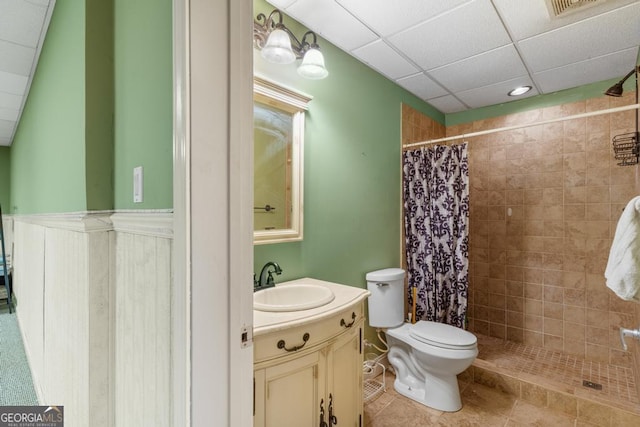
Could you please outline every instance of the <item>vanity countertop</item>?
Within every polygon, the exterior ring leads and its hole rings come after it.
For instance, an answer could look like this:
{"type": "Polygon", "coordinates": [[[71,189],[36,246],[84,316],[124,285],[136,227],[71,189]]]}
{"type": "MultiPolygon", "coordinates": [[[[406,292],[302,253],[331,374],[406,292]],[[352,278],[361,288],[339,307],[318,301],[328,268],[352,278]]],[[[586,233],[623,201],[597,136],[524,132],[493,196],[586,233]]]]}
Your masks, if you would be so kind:
{"type": "Polygon", "coordinates": [[[335,296],[334,300],[329,303],[319,307],[305,310],[284,312],[269,312],[253,310],[254,322],[254,326],[253,333],[254,337],[273,332],[317,321],[333,315],[366,299],[370,294],[369,290],[310,278],[301,278],[294,280],[280,283],[275,286],[284,286],[305,283],[323,286],[328,288],[333,292],[335,296]]]}

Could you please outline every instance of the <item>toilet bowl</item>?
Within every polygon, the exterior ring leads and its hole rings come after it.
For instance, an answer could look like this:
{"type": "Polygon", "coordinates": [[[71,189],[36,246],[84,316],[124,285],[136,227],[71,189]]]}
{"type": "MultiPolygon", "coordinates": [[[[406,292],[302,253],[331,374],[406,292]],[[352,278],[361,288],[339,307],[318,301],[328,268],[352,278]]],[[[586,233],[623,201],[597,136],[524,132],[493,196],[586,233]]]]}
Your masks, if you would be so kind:
{"type": "Polygon", "coordinates": [[[468,368],[475,359],[478,353],[476,336],[466,331],[446,324],[427,321],[420,321],[415,324],[406,323],[398,327],[386,330],[386,334],[389,347],[388,358],[396,373],[394,387],[397,392],[429,407],[443,411],[452,412],[460,410],[462,406],[456,375],[468,368]]]}
{"type": "Polygon", "coordinates": [[[370,326],[385,330],[389,347],[388,358],[396,373],[394,387],[397,392],[426,406],[443,411],[452,412],[460,410],[462,406],[456,375],[462,372],[470,366],[478,354],[477,339],[472,333],[450,325],[428,321],[419,321],[415,324],[403,323],[404,313],[404,270],[393,268],[371,272],[366,275],[368,289],[371,293],[368,300],[370,326]]]}

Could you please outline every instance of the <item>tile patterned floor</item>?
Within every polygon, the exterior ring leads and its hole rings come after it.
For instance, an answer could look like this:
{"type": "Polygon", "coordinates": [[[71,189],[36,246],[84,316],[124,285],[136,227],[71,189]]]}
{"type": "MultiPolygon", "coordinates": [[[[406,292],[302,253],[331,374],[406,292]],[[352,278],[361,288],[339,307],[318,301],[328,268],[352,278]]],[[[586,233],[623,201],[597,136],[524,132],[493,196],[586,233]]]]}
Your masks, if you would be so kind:
{"type": "Polygon", "coordinates": [[[501,426],[514,427],[518,426],[633,427],[640,427],[640,402],[633,373],[630,369],[613,365],[587,361],[566,354],[484,336],[476,334],[478,338],[479,350],[477,376],[480,371],[506,374],[517,381],[525,381],[533,394],[523,391],[520,398],[501,389],[473,382],[470,375],[459,375],[459,384],[463,405],[461,411],[449,413],[431,409],[398,394],[393,387],[394,376],[388,370],[386,376],[386,392],[364,405],[365,427],[426,426],[479,426],[484,427],[501,426]],[[546,406],[541,405],[535,393],[546,389],[560,391],[553,394],[554,399],[549,399],[546,406]],[[583,379],[602,385],[602,390],[593,390],[582,385],[583,379]],[[564,406],[568,396],[573,405],[573,410],[569,411],[564,406]],[[584,399],[577,406],[574,397],[584,399]]]}
{"type": "Polygon", "coordinates": [[[628,368],[603,363],[587,361],[575,356],[535,347],[476,334],[478,338],[479,352],[478,359],[500,368],[506,369],[511,374],[525,378],[534,378],[538,382],[554,385],[577,395],[581,395],[605,403],[614,403],[618,406],[626,409],[640,411],[640,401],[633,371],[628,368]],[[602,390],[595,390],[588,388],[583,385],[584,380],[602,385],[602,390]]]}
{"type": "Polygon", "coordinates": [[[463,407],[460,411],[452,413],[444,412],[429,408],[398,394],[393,387],[393,382],[395,378],[392,374],[387,374],[386,379],[387,387],[386,391],[376,399],[364,405],[365,427],[393,427],[420,426],[457,427],[474,426],[489,427],[498,426],[502,427],[535,426],[571,427],[578,426],[591,427],[596,425],[582,422],[578,424],[575,418],[538,407],[495,389],[480,384],[459,382],[463,403],[463,407]]]}

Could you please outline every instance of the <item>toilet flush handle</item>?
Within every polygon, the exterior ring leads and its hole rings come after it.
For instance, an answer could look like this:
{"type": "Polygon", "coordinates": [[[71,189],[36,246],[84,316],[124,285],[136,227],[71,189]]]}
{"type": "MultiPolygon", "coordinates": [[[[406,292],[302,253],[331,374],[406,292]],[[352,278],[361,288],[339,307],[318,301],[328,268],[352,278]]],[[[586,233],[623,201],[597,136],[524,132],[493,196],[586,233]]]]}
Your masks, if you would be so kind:
{"type": "Polygon", "coordinates": [[[383,287],[388,286],[390,285],[387,283],[379,283],[375,284],[379,287],[383,287]]]}

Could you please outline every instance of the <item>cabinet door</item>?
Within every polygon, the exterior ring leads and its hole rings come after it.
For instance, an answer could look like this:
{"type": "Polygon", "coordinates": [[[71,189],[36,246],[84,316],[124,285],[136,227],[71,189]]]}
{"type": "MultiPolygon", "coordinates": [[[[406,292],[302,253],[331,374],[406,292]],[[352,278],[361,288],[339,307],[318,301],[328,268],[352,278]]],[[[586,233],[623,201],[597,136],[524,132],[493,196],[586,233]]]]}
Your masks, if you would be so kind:
{"type": "MultiPolygon", "coordinates": [[[[264,369],[264,390],[260,393],[256,392],[256,396],[264,392],[264,427],[285,427],[314,426],[319,425],[319,406],[325,392],[324,375],[325,358],[320,351],[264,369]]],[[[256,408],[256,425],[260,425],[259,419],[258,408],[256,408]]]]}
{"type": "Polygon", "coordinates": [[[362,421],[362,395],[363,391],[362,384],[362,365],[363,359],[361,347],[362,321],[352,326],[351,330],[339,338],[329,349],[327,364],[328,381],[327,388],[327,397],[330,393],[333,407],[333,414],[337,419],[337,426],[342,427],[359,427],[362,421]]]}

